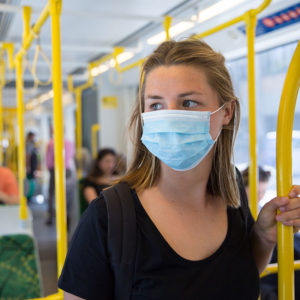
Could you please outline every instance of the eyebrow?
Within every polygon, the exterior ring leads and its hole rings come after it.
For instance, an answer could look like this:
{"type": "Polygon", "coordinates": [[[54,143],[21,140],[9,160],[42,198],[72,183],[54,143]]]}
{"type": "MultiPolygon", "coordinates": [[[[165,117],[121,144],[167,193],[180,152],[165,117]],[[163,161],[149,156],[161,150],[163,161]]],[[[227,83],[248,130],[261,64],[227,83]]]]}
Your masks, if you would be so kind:
{"type": "MultiPolygon", "coordinates": [[[[178,98],[182,98],[187,96],[196,95],[204,95],[203,93],[194,91],[187,91],[189,92],[182,93],[178,95],[178,98]]],[[[158,95],[149,95],[144,99],[148,100],[146,99],[154,99],[159,100],[163,99],[163,97],[158,95]]]]}

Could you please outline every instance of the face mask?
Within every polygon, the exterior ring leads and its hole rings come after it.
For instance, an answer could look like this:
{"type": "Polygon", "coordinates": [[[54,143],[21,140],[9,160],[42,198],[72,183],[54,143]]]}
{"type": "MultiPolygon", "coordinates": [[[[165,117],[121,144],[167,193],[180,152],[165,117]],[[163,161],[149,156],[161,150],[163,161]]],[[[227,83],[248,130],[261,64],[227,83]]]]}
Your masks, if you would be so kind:
{"type": "Polygon", "coordinates": [[[161,110],[143,113],[142,116],[144,124],[143,129],[142,142],[152,154],[176,171],[187,171],[197,166],[204,158],[213,146],[218,137],[214,141],[210,135],[210,115],[220,110],[224,105],[214,112],[203,111],[169,110],[161,110]]]}

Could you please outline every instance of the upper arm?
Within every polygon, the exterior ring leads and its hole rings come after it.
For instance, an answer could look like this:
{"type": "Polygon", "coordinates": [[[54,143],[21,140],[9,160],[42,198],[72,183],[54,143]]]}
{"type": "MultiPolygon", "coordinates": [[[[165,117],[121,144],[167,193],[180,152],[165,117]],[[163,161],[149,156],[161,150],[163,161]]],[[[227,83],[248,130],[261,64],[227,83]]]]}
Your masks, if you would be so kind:
{"type": "Polygon", "coordinates": [[[98,195],[97,194],[94,188],[90,186],[88,186],[84,188],[83,193],[85,200],[89,203],[95,199],[96,199],[98,195]]]}

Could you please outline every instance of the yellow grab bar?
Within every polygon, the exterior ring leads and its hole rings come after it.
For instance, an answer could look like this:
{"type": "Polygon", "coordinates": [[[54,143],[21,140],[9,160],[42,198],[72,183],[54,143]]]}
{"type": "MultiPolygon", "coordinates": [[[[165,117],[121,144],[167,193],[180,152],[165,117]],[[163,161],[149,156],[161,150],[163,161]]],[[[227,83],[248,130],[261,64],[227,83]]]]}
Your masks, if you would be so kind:
{"type": "Polygon", "coordinates": [[[5,85],[5,61],[0,58],[0,166],[2,166],[4,161],[3,139],[3,113],[2,96],[3,88],[5,85]]]}
{"type": "Polygon", "coordinates": [[[21,56],[16,59],[15,63],[16,67],[16,78],[17,100],[17,107],[18,125],[19,129],[18,136],[19,143],[18,148],[18,184],[19,188],[20,210],[20,220],[26,220],[28,216],[27,209],[27,203],[26,199],[24,195],[24,184],[23,184],[25,177],[25,158],[24,135],[24,125],[23,114],[24,110],[23,95],[23,75],[22,60],[21,56]]]}
{"type": "Polygon", "coordinates": [[[76,106],[76,154],[78,163],[77,174],[78,179],[82,178],[82,97],[81,99],[82,94],[82,90],[79,88],[75,88],[76,106]]]}
{"type": "MultiPolygon", "coordinates": [[[[57,245],[57,271],[59,277],[62,270],[67,250],[66,210],[66,202],[64,157],[63,152],[64,147],[63,120],[62,86],[61,54],[60,19],[62,4],[62,0],[50,0],[51,29],[52,37],[52,57],[53,79],[53,89],[54,93],[53,104],[54,128],[54,140],[55,162],[55,188],[56,210],[57,245]]],[[[58,293],[62,295],[62,291],[60,289],[58,293]]]]}
{"type": "Polygon", "coordinates": [[[30,24],[29,22],[31,10],[29,7],[24,7],[23,16],[24,14],[24,19],[25,25],[24,23],[25,28],[23,37],[24,37],[21,49],[20,49],[16,55],[15,60],[19,57],[23,57],[23,56],[29,48],[30,47],[32,42],[35,37],[39,32],[42,26],[45,22],[49,16],[49,3],[48,3],[43,10],[37,21],[36,21],[34,25],[30,30],[30,24]]]}
{"type": "MultiPolygon", "coordinates": [[[[293,56],[286,76],[281,98],[279,109],[277,124],[276,160],[277,170],[277,192],[278,196],[288,196],[290,190],[292,186],[292,135],[294,115],[297,97],[300,84],[300,42],[299,42],[293,56]]],[[[284,226],[282,223],[278,222],[277,230],[278,234],[278,261],[279,265],[278,282],[278,290],[279,300],[287,300],[294,299],[294,277],[293,266],[294,262],[293,239],[293,227],[284,226]]]]}
{"type": "MultiPolygon", "coordinates": [[[[269,264],[265,270],[260,275],[261,278],[271,274],[274,274],[278,272],[278,264],[276,263],[271,263],[273,264],[269,264]]],[[[294,261],[294,270],[300,270],[300,260],[296,260],[298,261],[294,261]]]]}
{"type": "Polygon", "coordinates": [[[97,149],[98,151],[97,142],[97,134],[100,129],[100,125],[97,123],[93,125],[92,125],[91,129],[92,145],[92,156],[95,160],[97,156],[97,149]]]}
{"type": "Polygon", "coordinates": [[[248,72],[248,91],[249,121],[249,155],[250,159],[249,166],[249,175],[250,205],[251,213],[256,220],[258,211],[257,206],[257,164],[256,141],[256,111],[255,88],[255,53],[254,44],[255,36],[256,20],[256,16],[254,10],[250,10],[245,14],[245,18],[247,34],[248,58],[248,64],[247,62],[248,72]]]}

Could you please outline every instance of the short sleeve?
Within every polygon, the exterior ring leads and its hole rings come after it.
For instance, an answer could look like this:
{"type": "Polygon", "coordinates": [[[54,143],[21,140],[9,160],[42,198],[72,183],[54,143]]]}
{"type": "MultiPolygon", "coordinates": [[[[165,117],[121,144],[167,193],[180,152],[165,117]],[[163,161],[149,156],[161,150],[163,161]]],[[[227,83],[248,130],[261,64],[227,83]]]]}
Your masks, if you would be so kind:
{"type": "Polygon", "coordinates": [[[100,299],[107,300],[113,298],[113,277],[107,253],[107,213],[106,206],[103,196],[93,201],[89,206],[83,215],[75,232],[70,245],[61,275],[58,284],[59,288],[69,293],[85,299],[100,299]]]}

